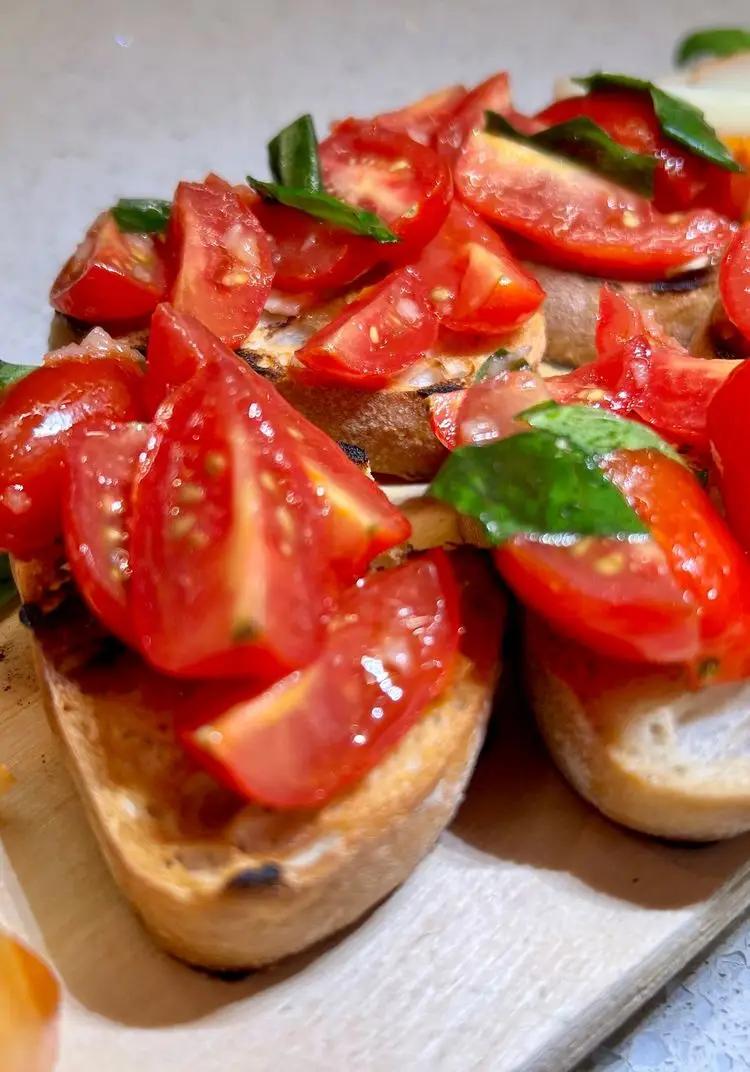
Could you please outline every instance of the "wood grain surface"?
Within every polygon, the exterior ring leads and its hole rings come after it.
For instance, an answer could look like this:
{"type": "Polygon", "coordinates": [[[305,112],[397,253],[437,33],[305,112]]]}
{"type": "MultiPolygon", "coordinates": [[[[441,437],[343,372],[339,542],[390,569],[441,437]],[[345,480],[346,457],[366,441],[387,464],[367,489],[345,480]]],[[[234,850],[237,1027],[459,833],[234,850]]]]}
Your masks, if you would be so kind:
{"type": "Polygon", "coordinates": [[[599,817],[573,794],[550,766],[525,715],[507,694],[501,698],[488,746],[460,813],[435,850],[404,887],[343,936],[273,970],[229,982],[196,972],[156,951],[123,901],[105,869],[42,711],[31,666],[28,637],[12,614],[0,625],[0,754],[18,780],[0,804],[0,921],[48,957],[66,987],[60,1068],[64,1072],[161,1072],[168,1068],[214,1072],[328,1072],[332,1069],[527,1072],[559,1072],[570,1067],[736,915],[750,898],[750,839],[690,849],[630,835],[599,817]]]}

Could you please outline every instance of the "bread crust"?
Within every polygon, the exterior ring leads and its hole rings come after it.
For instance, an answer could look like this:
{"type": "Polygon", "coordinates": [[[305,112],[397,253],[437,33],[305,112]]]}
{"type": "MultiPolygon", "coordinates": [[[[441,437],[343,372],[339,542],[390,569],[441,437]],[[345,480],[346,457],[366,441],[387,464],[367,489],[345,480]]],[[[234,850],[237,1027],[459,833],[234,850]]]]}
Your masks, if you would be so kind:
{"type": "MultiPolygon", "coordinates": [[[[374,770],[351,790],[317,811],[280,813],[243,803],[201,771],[176,743],[173,722],[190,686],[154,673],[134,654],[112,645],[79,608],[62,605],[35,630],[35,658],[48,716],[61,741],[88,817],[115,880],[149,930],[167,951],[193,964],[218,971],[258,968],[301,950],[351,924],[403,882],[432,845],[457,809],[482,741],[494,689],[503,612],[502,598],[486,573],[481,596],[487,609],[475,655],[470,638],[451,685],[374,770]]],[[[23,600],[37,600],[48,590],[49,572],[42,564],[14,564],[23,600]]]]}
{"type": "Polygon", "coordinates": [[[527,693],[539,727],[554,761],[578,792],[609,817],[636,830],[670,839],[704,841],[727,838],[750,830],[750,681],[692,691],[678,669],[643,667],[605,660],[556,634],[534,616],[527,616],[524,629],[524,658],[527,693]]]}

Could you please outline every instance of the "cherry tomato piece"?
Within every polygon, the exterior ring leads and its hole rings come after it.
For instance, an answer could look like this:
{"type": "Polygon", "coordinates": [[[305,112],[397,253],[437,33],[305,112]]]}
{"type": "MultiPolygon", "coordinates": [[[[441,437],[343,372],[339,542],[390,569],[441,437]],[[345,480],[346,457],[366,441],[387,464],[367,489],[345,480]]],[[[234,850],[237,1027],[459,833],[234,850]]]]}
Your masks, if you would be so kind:
{"type": "Polygon", "coordinates": [[[720,268],[719,283],[721,296],[724,308],[730,320],[746,339],[750,342],[750,224],[746,224],[732,239],[720,268]]]}
{"type": "Polygon", "coordinates": [[[467,138],[475,131],[484,131],[486,110],[490,110],[508,117],[518,129],[531,133],[541,125],[515,112],[512,106],[509,79],[506,72],[500,72],[490,77],[470,91],[438,131],[436,141],[438,152],[450,159],[454,159],[467,138]]]}
{"type": "Polygon", "coordinates": [[[184,736],[189,748],[215,774],[243,796],[274,808],[318,807],[372,769],[415,723],[430,702],[442,691],[453,668],[458,649],[460,619],[456,587],[444,552],[369,575],[346,593],[331,624],[322,652],[309,667],[278,682],[259,696],[239,689],[216,704],[217,716],[184,736]]]}
{"type": "Polygon", "coordinates": [[[750,427],[748,423],[750,400],[750,364],[743,360],[717,392],[709,405],[707,422],[712,456],[718,472],[720,488],[729,526],[742,544],[746,551],[750,551],[750,486],[748,482],[748,449],[750,445],[750,427]]]}
{"type": "Polygon", "coordinates": [[[229,185],[213,177],[209,183],[179,183],[175,196],[167,236],[167,254],[173,275],[171,302],[179,310],[194,316],[230,346],[239,346],[256,325],[270,292],[273,278],[272,250],[268,237],[248,205],[229,185]]]}
{"type": "Polygon", "coordinates": [[[145,319],[166,295],[167,281],[160,243],[150,235],[122,233],[110,212],[98,217],[73,255],[65,264],[51,288],[50,303],[57,311],[89,323],[110,323],[145,319]]]}
{"type": "Polygon", "coordinates": [[[405,134],[422,145],[434,147],[436,136],[460,106],[467,96],[467,90],[462,85],[453,85],[437,91],[403,108],[375,116],[372,121],[375,126],[395,132],[405,134]]]}

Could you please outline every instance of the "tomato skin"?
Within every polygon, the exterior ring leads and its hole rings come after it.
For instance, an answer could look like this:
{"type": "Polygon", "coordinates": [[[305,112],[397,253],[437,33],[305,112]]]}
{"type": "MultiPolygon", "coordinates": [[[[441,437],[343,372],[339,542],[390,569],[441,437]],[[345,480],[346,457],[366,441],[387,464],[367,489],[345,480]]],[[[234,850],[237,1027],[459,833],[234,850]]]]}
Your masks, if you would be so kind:
{"type": "Polygon", "coordinates": [[[372,123],[379,128],[406,135],[423,145],[434,147],[437,134],[454,114],[467,96],[467,89],[461,85],[452,85],[437,91],[401,109],[379,114],[372,119],[372,123]]]}
{"type": "Polygon", "coordinates": [[[308,667],[278,682],[261,695],[241,688],[215,702],[216,716],[199,728],[186,731],[184,739],[191,752],[215,774],[244,797],[277,809],[318,807],[362,777],[399,741],[444,687],[454,666],[459,640],[458,590],[445,554],[441,552],[369,576],[344,595],[319,658],[308,667]]]}
{"type": "Polygon", "coordinates": [[[256,325],[270,292],[273,279],[272,249],[268,237],[248,205],[231,186],[211,176],[209,183],[180,183],[175,194],[167,237],[167,255],[173,276],[170,294],[171,302],[179,311],[193,315],[231,347],[239,346],[256,325]]]}
{"type": "Polygon", "coordinates": [[[93,612],[110,631],[132,646],[137,646],[130,616],[128,590],[130,575],[129,546],[132,487],[140,454],[145,450],[149,436],[148,425],[132,423],[79,427],[72,430],[65,450],[66,485],[63,503],[63,531],[68,562],[78,589],[93,612]]]}
{"type": "Polygon", "coordinates": [[[401,263],[411,257],[435,235],[446,217],[453,192],[452,178],[448,166],[436,153],[405,135],[382,129],[371,123],[346,120],[320,146],[320,159],[326,188],[341,200],[376,213],[399,238],[398,245],[381,245],[382,256],[401,263]]]}
{"type": "Polygon", "coordinates": [[[429,288],[431,300],[443,325],[451,330],[487,334],[499,334],[517,327],[532,315],[544,300],[544,292],[538,283],[513,257],[498,234],[477,215],[454,200],[444,224],[436,236],[425,248],[414,268],[429,288]]]}
{"type": "Polygon", "coordinates": [[[534,121],[515,112],[512,107],[509,79],[507,72],[500,72],[493,75],[472,89],[438,131],[436,139],[436,146],[439,153],[450,160],[454,159],[469,136],[475,131],[484,131],[486,110],[490,110],[508,117],[520,130],[531,132],[537,127],[534,121]]]}
{"type": "Polygon", "coordinates": [[[390,502],[378,486],[356,467],[330,438],[286,402],[270,383],[243,363],[193,318],[178,313],[170,306],[165,304],[158,307],[152,319],[147,368],[147,395],[153,412],[175,388],[188,380],[198,370],[215,361],[233,363],[246,376],[249,394],[272,414],[274,423],[282,426],[294,440],[296,451],[308,477],[326,503],[324,510],[332,567],[341,584],[348,584],[361,575],[376,555],[407,540],[411,530],[409,522],[390,502]]]}
{"type": "Polygon", "coordinates": [[[325,529],[320,501],[297,460],[292,440],[267,412],[261,399],[250,396],[245,371],[231,359],[206,364],[160,408],[156,420],[156,434],[135,480],[133,496],[131,605],[142,654],[161,671],[187,677],[255,676],[268,680],[309,662],[319,652],[331,589],[325,529]]]}
{"type": "MultiPolygon", "coordinates": [[[[141,395],[143,377],[137,361],[120,355],[113,343],[115,356],[88,356],[84,345],[73,349],[79,352],[56,357],[7,389],[0,397],[0,547],[21,558],[29,558],[55,541],[61,530],[61,510],[64,482],[64,451],[72,428],[93,421],[107,420],[124,421],[139,420],[143,410],[141,395]]],[[[98,328],[98,338],[109,338],[98,328]]]]}
{"type": "Polygon", "coordinates": [[[337,384],[342,383],[362,389],[371,389],[384,386],[397,374],[421,358],[437,341],[438,323],[425,285],[414,270],[406,268],[391,273],[384,281],[349,306],[329,324],[314,334],[295,355],[316,382],[337,384]]]}
{"type": "Polygon", "coordinates": [[[103,213],[93,223],[82,242],[55,279],[50,292],[50,303],[57,311],[88,323],[103,324],[145,319],[166,295],[167,280],[160,245],[151,235],[121,233],[111,213],[103,213]]]}
{"type": "Polygon", "coordinates": [[[707,422],[712,456],[719,478],[719,484],[729,526],[746,551],[750,551],[750,495],[748,491],[748,416],[750,401],[750,364],[744,361],[738,365],[715,395],[709,406],[707,422]]]}
{"type": "Polygon", "coordinates": [[[524,253],[546,263],[590,274],[637,280],[657,280],[698,260],[717,260],[732,232],[728,221],[707,209],[665,216],[657,212],[647,200],[569,162],[506,138],[476,132],[466,141],[453,172],[457,195],[477,213],[504,227],[532,246],[524,253]]]}
{"type": "Polygon", "coordinates": [[[719,279],[720,292],[724,308],[730,320],[746,339],[750,341],[750,224],[746,224],[732,239],[720,268],[719,279]]]}

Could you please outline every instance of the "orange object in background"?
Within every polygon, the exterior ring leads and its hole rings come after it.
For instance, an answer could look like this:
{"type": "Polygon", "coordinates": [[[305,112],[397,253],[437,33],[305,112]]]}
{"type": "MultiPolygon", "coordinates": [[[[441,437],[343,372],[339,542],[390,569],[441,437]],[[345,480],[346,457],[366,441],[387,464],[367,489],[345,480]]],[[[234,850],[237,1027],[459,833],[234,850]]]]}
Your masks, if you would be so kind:
{"type": "Polygon", "coordinates": [[[4,1072],[49,1072],[53,1069],[57,1054],[57,1016],[60,995],[58,981],[38,957],[10,936],[0,933],[0,1069],[4,1072]]]}
{"type": "Polygon", "coordinates": [[[739,164],[745,168],[745,172],[730,174],[732,201],[739,207],[741,206],[741,219],[750,220],[750,136],[728,135],[721,135],[722,140],[728,147],[739,164]]]}

